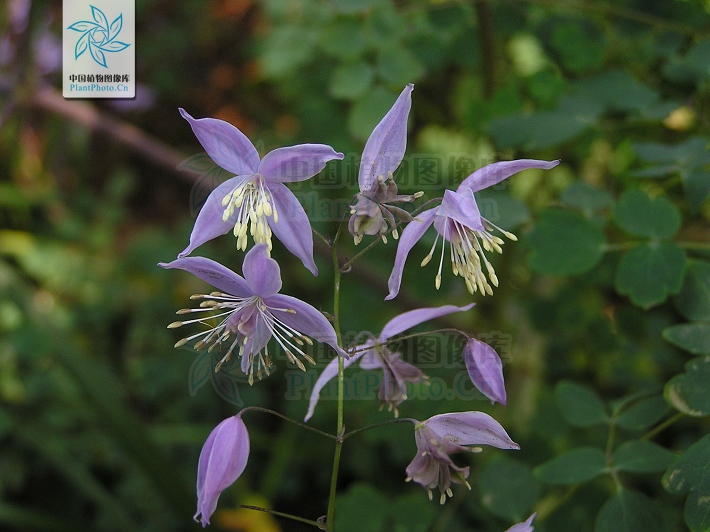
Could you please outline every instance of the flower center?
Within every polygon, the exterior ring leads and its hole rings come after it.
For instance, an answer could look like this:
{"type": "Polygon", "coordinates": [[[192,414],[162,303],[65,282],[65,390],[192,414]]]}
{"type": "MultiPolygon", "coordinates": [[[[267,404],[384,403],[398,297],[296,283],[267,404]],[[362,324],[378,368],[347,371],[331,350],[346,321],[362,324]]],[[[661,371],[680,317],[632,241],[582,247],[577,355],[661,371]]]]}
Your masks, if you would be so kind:
{"type": "Polygon", "coordinates": [[[274,224],[278,222],[278,215],[271,195],[260,174],[256,174],[253,179],[237,186],[221,200],[224,210],[222,218],[225,222],[237,212],[233,233],[237,240],[237,249],[246,250],[247,244],[247,230],[252,237],[255,243],[267,243],[269,252],[272,248],[271,240],[272,232],[268,222],[268,217],[273,217],[274,224]]]}
{"type": "Polygon", "coordinates": [[[446,241],[450,241],[450,255],[453,273],[463,277],[468,291],[472,294],[479,290],[482,295],[492,295],[493,291],[491,284],[497,288],[499,283],[493,267],[484,253],[494,251],[502,254],[502,246],[505,242],[499,237],[491,234],[490,230],[494,228],[510,240],[517,241],[517,237],[513,234],[498,227],[487,220],[481,218],[484,227],[483,231],[474,230],[461,224],[455,220],[448,218],[443,222],[443,233],[438,229],[436,239],[428,255],[423,260],[420,266],[425,266],[432,258],[441,232],[442,240],[442,250],[438,273],[435,280],[435,286],[439,290],[441,282],[441,274],[446,241]],[[489,279],[482,271],[484,266],[489,279]]]}
{"type": "Polygon", "coordinates": [[[305,372],[305,366],[294,353],[298,354],[311,364],[315,365],[313,358],[303,351],[302,347],[306,344],[313,345],[313,341],[277,317],[279,313],[296,314],[294,309],[270,307],[258,296],[242,298],[220,292],[213,292],[209,294],[197,294],[190,297],[194,300],[202,299],[199,308],[178,310],[177,314],[217,312],[204,317],[170,323],[167,328],[176,328],[186,324],[199,323],[205,325],[209,329],[179,340],[174,347],[179,347],[193,340],[200,338],[193,346],[197,351],[207,348],[209,353],[217,347],[221,349],[223,344],[228,345],[226,353],[215,366],[215,372],[219,371],[223,364],[229,361],[234,351],[238,348],[237,356],[246,358],[241,365],[249,379],[249,385],[253,384],[255,367],[258,380],[270,374],[272,363],[268,350],[268,341],[272,336],[285,352],[288,359],[305,372]],[[215,318],[222,318],[218,325],[212,326],[206,321],[215,318]],[[236,337],[229,343],[232,335],[236,337]]]}

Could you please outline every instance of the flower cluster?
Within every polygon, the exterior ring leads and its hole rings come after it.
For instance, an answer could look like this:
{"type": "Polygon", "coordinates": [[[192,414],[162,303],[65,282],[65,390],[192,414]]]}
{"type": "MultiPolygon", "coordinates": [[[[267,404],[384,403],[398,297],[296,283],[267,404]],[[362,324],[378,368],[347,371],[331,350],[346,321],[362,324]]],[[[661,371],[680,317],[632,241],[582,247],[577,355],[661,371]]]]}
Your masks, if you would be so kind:
{"type": "MultiPolygon", "coordinates": [[[[216,290],[191,296],[198,306],[177,311],[189,318],[169,324],[170,329],[195,324],[203,328],[177,341],[176,347],[188,344],[199,350],[216,351],[220,357],[214,372],[236,357],[250,384],[270,374],[274,361],[272,340],[290,363],[305,371],[305,362],[316,365],[309,351],[315,341],[330,346],[335,355],[324,368],[312,390],[305,422],[313,416],[322,390],[335,377],[357,361],[363,370],[381,371],[380,403],[397,416],[412,384],[426,385],[428,377],[391,346],[407,331],[427,321],[471,309],[475,304],[420,308],[404,312],[388,321],[377,336],[368,333],[358,336],[365,339],[347,349],[340,343],[338,328],[322,312],[306,302],[282,293],[281,267],[271,256],[274,235],[315,276],[318,272],[313,256],[313,237],[308,215],[285,183],[304,181],[322,171],[329,161],[343,159],[343,154],[324,144],[304,144],[276,149],[261,157],[250,140],[234,126],[213,118],[196,119],[180,109],[204,149],[214,162],[233,176],[212,191],[196,219],[187,247],[172,262],[159,264],[164,268],[185,270],[212,286],[216,290]],[[236,249],[246,251],[240,274],[208,258],[189,256],[201,244],[230,231],[236,239],[236,249]]],[[[438,205],[422,212],[403,209],[422,196],[422,192],[400,196],[394,175],[405,154],[413,87],[410,83],[374,129],[363,150],[358,180],[359,190],[351,203],[348,229],[357,246],[365,236],[375,236],[387,244],[387,235],[399,240],[386,299],[396,298],[401,286],[405,262],[411,250],[432,224],[437,233],[433,246],[422,262],[423,267],[433,258],[441,236],[442,244],[435,284],[439,289],[447,241],[453,274],[462,277],[469,292],[491,295],[500,282],[486,253],[502,252],[503,238],[516,241],[516,236],[482,217],[473,194],[525,169],[552,169],[559,161],[518,160],[493,163],[472,173],[453,190],[446,190],[438,205]]],[[[451,484],[468,485],[469,467],[458,467],[449,456],[460,452],[480,452],[479,444],[505,449],[519,449],[500,424],[485,413],[472,411],[436,415],[422,422],[411,419],[397,420],[413,422],[417,453],[406,469],[406,480],[420,483],[433,499],[432,490],[438,489],[441,503],[453,495],[451,484]]],[[[209,436],[200,454],[197,477],[197,518],[206,527],[214,511],[220,494],[244,472],[250,449],[249,438],[242,416],[246,409],[220,423],[209,436]]],[[[466,339],[461,355],[472,383],[492,402],[507,403],[501,358],[492,347],[457,329],[446,329],[466,339]]],[[[532,517],[509,530],[531,530],[532,517]]],[[[345,437],[341,426],[340,444],[345,437]]]]}

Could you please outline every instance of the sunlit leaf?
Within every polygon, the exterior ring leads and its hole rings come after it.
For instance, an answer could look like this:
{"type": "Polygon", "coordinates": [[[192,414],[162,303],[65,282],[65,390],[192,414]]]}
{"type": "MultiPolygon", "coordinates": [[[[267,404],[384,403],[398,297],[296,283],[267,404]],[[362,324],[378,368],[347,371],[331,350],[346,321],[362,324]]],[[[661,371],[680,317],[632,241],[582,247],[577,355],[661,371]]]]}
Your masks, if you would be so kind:
{"type": "Polygon", "coordinates": [[[622,194],[614,208],[614,219],[621,228],[634,235],[660,239],[672,237],[679,230],[681,223],[681,216],[679,212],[671,202],[663,196],[651,198],[643,191],[636,189],[631,189],[622,194]]]}
{"type": "Polygon", "coordinates": [[[362,61],[351,64],[345,64],[341,65],[333,72],[333,76],[329,87],[330,93],[333,97],[351,100],[356,99],[364,95],[371,87],[374,77],[374,72],[367,62],[362,61]]]}

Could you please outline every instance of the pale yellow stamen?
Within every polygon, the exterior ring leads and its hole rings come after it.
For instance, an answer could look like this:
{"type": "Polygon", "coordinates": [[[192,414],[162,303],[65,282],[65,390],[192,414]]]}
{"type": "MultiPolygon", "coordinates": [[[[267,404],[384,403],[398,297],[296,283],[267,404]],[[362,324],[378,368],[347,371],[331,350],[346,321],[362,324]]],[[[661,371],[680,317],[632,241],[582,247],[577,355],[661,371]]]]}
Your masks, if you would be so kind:
{"type": "Polygon", "coordinates": [[[225,222],[237,212],[233,233],[237,241],[237,249],[246,250],[248,241],[247,234],[251,236],[255,243],[266,243],[270,252],[272,248],[272,232],[267,218],[271,217],[274,223],[278,223],[278,214],[271,195],[265,186],[262,177],[258,174],[254,179],[237,187],[225,196],[221,202],[224,209],[222,218],[225,222]]]}

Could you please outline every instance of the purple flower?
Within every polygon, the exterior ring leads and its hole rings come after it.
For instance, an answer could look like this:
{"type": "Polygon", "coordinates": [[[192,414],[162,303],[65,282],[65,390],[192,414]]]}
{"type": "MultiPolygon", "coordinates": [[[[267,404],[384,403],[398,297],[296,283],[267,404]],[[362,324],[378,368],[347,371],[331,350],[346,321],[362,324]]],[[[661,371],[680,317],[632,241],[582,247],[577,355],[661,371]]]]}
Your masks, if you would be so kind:
{"type": "Polygon", "coordinates": [[[348,228],[357,245],[364,236],[379,234],[386,243],[386,233],[391,229],[394,239],[398,238],[395,215],[401,220],[409,223],[412,219],[408,212],[389,203],[412,202],[424,193],[419,192],[413,195],[398,195],[398,189],[393,177],[393,173],[401,163],[406,149],[407,122],[411,104],[411,93],[414,85],[409,84],[404,89],[392,107],[374,129],[363,150],[358,180],[360,191],[357,196],[357,203],[352,208],[348,228]]]}
{"type": "Polygon", "coordinates": [[[390,291],[386,299],[393,299],[399,293],[405,261],[411,249],[433,223],[437,233],[436,239],[429,253],[420,264],[424,266],[432,259],[439,237],[442,236],[442,248],[438,271],[435,281],[436,289],[440,287],[446,241],[450,242],[450,251],[453,273],[463,277],[468,290],[472,294],[478,289],[483,295],[492,293],[492,289],[483,271],[484,266],[491,284],[498,287],[498,280],[492,267],[483,250],[502,253],[501,245],[505,242],[490,232],[495,229],[511,240],[518,240],[512,233],[502,230],[481,216],[473,193],[496,184],[519,171],[531,168],[551,169],[560,162],[523,159],[490,164],[475,171],[460,184],[456,191],[446,190],[441,205],[423,212],[403,230],[395,259],[395,263],[388,283],[390,291]]]}
{"type": "Polygon", "coordinates": [[[163,268],[176,268],[190,272],[220,290],[207,295],[201,294],[193,295],[190,299],[201,300],[199,308],[179,310],[178,314],[207,312],[207,316],[184,321],[173,322],[167,327],[172,328],[194,323],[206,325],[208,329],[177,341],[176,348],[200,337],[194,347],[198,350],[208,346],[210,350],[225,344],[229,346],[225,355],[217,366],[216,371],[229,359],[238,347],[238,355],[242,357],[241,366],[244,373],[249,375],[249,383],[253,383],[255,365],[258,378],[262,378],[262,370],[268,375],[271,364],[267,344],[272,336],[282,348],[290,361],[305,371],[303,363],[295,356],[294,352],[313,364],[313,359],[302,350],[304,343],[313,345],[311,338],[331,345],[340,356],[348,356],[337,344],[336,334],[330,322],[314,307],[293,297],[278,293],[282,285],[279,264],[268,256],[267,244],[259,243],[246,254],[243,265],[244,278],[211,259],[199,257],[184,257],[167,264],[159,263],[163,268]],[[216,327],[209,326],[207,321],[213,318],[223,318],[216,327]]]}
{"type": "Polygon", "coordinates": [[[220,494],[240,476],[245,468],[249,454],[250,446],[248,432],[240,414],[227,418],[215,427],[208,437],[203,447],[199,458],[197,476],[197,511],[194,517],[195,521],[200,521],[203,528],[210,523],[210,517],[215,511],[220,494]]]}
{"type": "Polygon", "coordinates": [[[510,528],[504,532],[534,532],[534,527],[532,526],[532,522],[536,515],[534,512],[526,521],[514,525],[510,528]]]}
{"type": "MultiPolygon", "coordinates": [[[[366,370],[383,369],[383,378],[378,397],[381,402],[388,405],[388,410],[394,410],[395,418],[398,414],[397,407],[407,398],[406,387],[407,383],[416,383],[426,379],[424,373],[414,366],[400,359],[399,353],[394,353],[387,348],[386,344],[389,339],[419,324],[429,320],[456,312],[469,310],[474,304],[470,304],[463,307],[448,305],[435,308],[422,308],[406,312],[390,320],[384,327],[378,338],[371,338],[354,349],[355,353],[348,359],[344,361],[345,368],[361,358],[360,367],[366,370]]],[[[306,422],[312,417],[321,391],[338,373],[338,359],[333,359],[324,369],[315,384],[310,398],[309,407],[305,420],[306,422]]]]}
{"type": "Polygon", "coordinates": [[[506,404],[506,393],[502,369],[502,362],[494,349],[487,344],[474,338],[469,338],[465,346],[462,355],[470,378],[477,388],[490,399],[492,404],[496,401],[504,405],[506,404]]]}
{"type": "Polygon", "coordinates": [[[458,452],[481,452],[480,448],[466,446],[477,445],[488,445],[503,449],[519,449],[519,445],[512,441],[501,425],[490,416],[481,412],[470,411],[436,415],[424,421],[415,423],[415,439],[417,447],[417,454],[406,469],[407,481],[414,481],[420,484],[427,490],[430,500],[433,499],[431,489],[439,487],[441,505],[446,501],[446,496],[452,497],[451,483],[466,485],[470,489],[467,479],[469,472],[469,467],[460,468],[454,464],[449,455],[458,452]]]}
{"type": "Polygon", "coordinates": [[[329,146],[321,144],[305,144],[275,149],[260,159],[256,149],[246,136],[234,126],[221,120],[209,118],[195,119],[181,108],[180,113],[190,124],[201,145],[217,165],[235,175],[216,188],[208,197],[195,222],[188,247],[180,253],[179,257],[186,256],[203,243],[233,230],[239,249],[246,250],[248,230],[255,243],[266,243],[270,251],[272,232],[316,276],[317,268],[313,259],[313,242],[309,220],[303,208],[294,195],[283,183],[306,180],[321,171],[329,160],[343,159],[343,154],[336,152],[329,146]]]}

